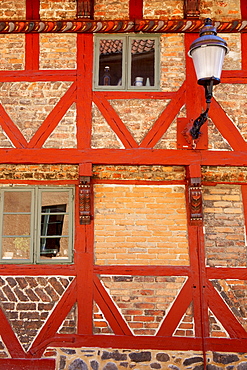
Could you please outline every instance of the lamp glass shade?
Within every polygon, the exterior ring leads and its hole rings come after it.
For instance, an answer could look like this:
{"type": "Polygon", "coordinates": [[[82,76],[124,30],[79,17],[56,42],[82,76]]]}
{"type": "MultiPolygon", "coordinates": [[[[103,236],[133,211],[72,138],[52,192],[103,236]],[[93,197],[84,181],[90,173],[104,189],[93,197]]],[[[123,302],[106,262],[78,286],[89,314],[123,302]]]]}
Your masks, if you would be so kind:
{"type": "Polygon", "coordinates": [[[220,80],[221,73],[223,64],[224,58],[227,52],[226,47],[218,45],[203,45],[190,51],[190,56],[192,57],[197,77],[197,80],[205,79],[209,79],[213,77],[220,80]]]}

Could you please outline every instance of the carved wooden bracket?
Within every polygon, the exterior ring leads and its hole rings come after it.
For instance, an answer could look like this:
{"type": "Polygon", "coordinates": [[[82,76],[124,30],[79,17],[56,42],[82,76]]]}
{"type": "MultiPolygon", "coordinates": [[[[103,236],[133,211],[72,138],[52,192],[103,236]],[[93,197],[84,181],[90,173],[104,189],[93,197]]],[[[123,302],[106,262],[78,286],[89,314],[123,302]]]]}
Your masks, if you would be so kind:
{"type": "Polygon", "coordinates": [[[203,217],[202,208],[202,191],[201,184],[199,183],[195,184],[191,184],[189,187],[189,198],[190,216],[190,220],[192,223],[196,222],[201,222],[203,217]]]}
{"type": "Polygon", "coordinates": [[[203,217],[202,200],[201,174],[201,169],[200,165],[190,165],[188,170],[189,184],[188,190],[189,194],[189,203],[190,223],[196,225],[197,225],[202,222],[203,217]]]}
{"type": "Polygon", "coordinates": [[[185,18],[199,18],[200,14],[199,6],[200,2],[200,0],[184,0],[184,14],[185,18]]]}
{"type": "Polygon", "coordinates": [[[77,0],[77,17],[82,18],[84,18],[93,19],[94,13],[94,0],[77,0]]]}
{"type": "Polygon", "coordinates": [[[90,176],[80,176],[79,181],[80,179],[79,188],[79,212],[80,224],[83,225],[90,224],[91,222],[91,193],[92,195],[91,186],[91,180],[90,176]]]}

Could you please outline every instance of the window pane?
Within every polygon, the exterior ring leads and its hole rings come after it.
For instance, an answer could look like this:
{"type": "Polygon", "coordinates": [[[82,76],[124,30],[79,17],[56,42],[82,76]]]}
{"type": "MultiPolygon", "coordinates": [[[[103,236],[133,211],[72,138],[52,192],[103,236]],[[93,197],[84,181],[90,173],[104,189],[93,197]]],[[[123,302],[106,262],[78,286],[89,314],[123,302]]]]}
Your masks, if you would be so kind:
{"type": "Polygon", "coordinates": [[[64,204],[68,204],[69,198],[69,193],[66,191],[46,191],[42,192],[42,207],[45,206],[52,206],[64,204]]]}
{"type": "Polygon", "coordinates": [[[30,259],[30,240],[32,240],[28,237],[16,237],[4,238],[3,236],[2,241],[2,254],[1,258],[4,259],[30,259]]]}
{"type": "Polygon", "coordinates": [[[48,191],[44,191],[42,194],[41,217],[40,228],[40,256],[42,259],[47,258],[63,258],[68,256],[68,239],[63,237],[67,237],[69,232],[69,218],[67,214],[65,214],[69,212],[69,192],[60,192],[56,191],[52,192],[48,191]],[[66,239],[66,244],[64,240],[64,239],[66,239]]]}
{"type": "Polygon", "coordinates": [[[131,86],[141,87],[142,86],[155,86],[155,75],[154,71],[155,61],[155,39],[134,39],[131,43],[131,86]]]}
{"type": "Polygon", "coordinates": [[[30,212],[31,210],[31,192],[27,191],[5,191],[4,194],[4,212],[16,212],[14,213],[23,212],[30,212]]]}
{"type": "Polygon", "coordinates": [[[65,237],[66,238],[41,238],[41,246],[43,245],[47,245],[47,250],[41,250],[41,252],[40,259],[43,260],[50,259],[54,260],[59,259],[68,259],[68,254],[69,238],[65,237]],[[51,252],[54,251],[54,253],[51,252]],[[59,247],[58,245],[59,242],[59,247]]]}
{"type": "Polygon", "coordinates": [[[122,84],[122,68],[123,46],[123,40],[119,39],[101,39],[99,45],[99,76],[98,85],[101,86],[119,85],[120,87],[122,84]]]}
{"type": "Polygon", "coordinates": [[[12,214],[10,215],[8,214],[3,216],[3,235],[6,236],[17,235],[19,236],[30,235],[30,221],[31,217],[30,215],[16,214],[12,214]]]}

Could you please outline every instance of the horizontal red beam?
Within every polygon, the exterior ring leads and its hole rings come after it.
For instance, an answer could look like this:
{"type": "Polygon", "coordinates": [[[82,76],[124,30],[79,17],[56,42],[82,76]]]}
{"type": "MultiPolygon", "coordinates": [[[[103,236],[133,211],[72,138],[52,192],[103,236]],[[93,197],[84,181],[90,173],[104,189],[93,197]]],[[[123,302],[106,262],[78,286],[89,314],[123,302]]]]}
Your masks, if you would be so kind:
{"type": "Polygon", "coordinates": [[[192,150],[173,150],[151,149],[133,148],[131,149],[87,149],[83,150],[73,149],[0,149],[0,163],[24,163],[29,164],[36,163],[77,164],[85,162],[90,162],[93,164],[104,164],[147,165],[157,164],[164,165],[190,165],[191,163],[204,165],[235,166],[247,166],[247,151],[214,151],[192,150]]]}
{"type": "Polygon", "coordinates": [[[97,265],[93,267],[96,274],[114,274],[118,275],[149,276],[191,276],[191,271],[190,267],[166,266],[101,266],[97,265]]]}
{"type": "Polygon", "coordinates": [[[37,71],[31,70],[26,70],[24,71],[0,71],[0,81],[3,82],[23,81],[27,82],[38,81],[75,81],[77,72],[76,70],[47,70],[37,71]]]}
{"type": "Polygon", "coordinates": [[[0,265],[0,275],[3,276],[14,276],[12,275],[19,276],[29,276],[48,275],[46,276],[53,275],[58,275],[62,274],[66,276],[74,276],[75,274],[75,266],[73,265],[65,265],[67,264],[61,265],[53,265],[55,264],[49,265],[28,265],[8,264],[10,265],[4,264],[6,265],[0,265]]]}
{"type": "Polygon", "coordinates": [[[0,368],[6,370],[55,370],[55,359],[0,359],[0,368]]]}
{"type": "Polygon", "coordinates": [[[222,268],[218,267],[216,268],[206,268],[206,272],[208,279],[238,279],[247,280],[247,272],[246,268],[222,268]]]}
{"type": "Polygon", "coordinates": [[[45,345],[51,347],[62,347],[76,348],[85,347],[118,348],[134,349],[165,350],[202,350],[202,338],[196,338],[153,336],[140,336],[118,335],[59,335],[53,338],[45,345]],[[73,344],[71,339],[73,338],[73,344]]]}

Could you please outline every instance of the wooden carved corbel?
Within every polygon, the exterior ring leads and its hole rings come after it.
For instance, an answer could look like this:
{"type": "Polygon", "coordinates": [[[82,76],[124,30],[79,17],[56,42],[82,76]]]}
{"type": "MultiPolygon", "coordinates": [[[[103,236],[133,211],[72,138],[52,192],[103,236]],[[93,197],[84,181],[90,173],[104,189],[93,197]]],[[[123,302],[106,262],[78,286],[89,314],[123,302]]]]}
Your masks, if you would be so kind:
{"type": "Polygon", "coordinates": [[[77,17],[80,18],[84,18],[93,19],[94,13],[94,0],[77,0],[77,17]]]}
{"type": "Polygon", "coordinates": [[[184,0],[184,14],[185,18],[199,18],[200,14],[199,6],[200,0],[184,0]]]}
{"type": "Polygon", "coordinates": [[[80,176],[79,181],[80,179],[79,188],[79,212],[80,224],[83,225],[90,224],[91,222],[91,180],[90,176],[80,176]]]}
{"type": "Polygon", "coordinates": [[[201,174],[201,170],[200,166],[196,165],[192,165],[190,166],[189,167],[189,185],[188,189],[189,193],[189,206],[190,220],[191,224],[197,225],[197,224],[202,222],[203,217],[202,198],[201,174]]]}
{"type": "MultiPolygon", "coordinates": [[[[189,196],[190,216],[190,221],[193,222],[201,222],[203,217],[202,208],[202,190],[201,183],[194,183],[192,182],[189,187],[189,196]]],[[[192,177],[191,181],[194,180],[192,177]]]]}

